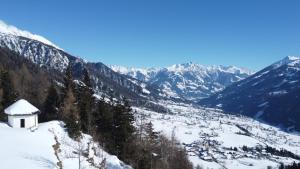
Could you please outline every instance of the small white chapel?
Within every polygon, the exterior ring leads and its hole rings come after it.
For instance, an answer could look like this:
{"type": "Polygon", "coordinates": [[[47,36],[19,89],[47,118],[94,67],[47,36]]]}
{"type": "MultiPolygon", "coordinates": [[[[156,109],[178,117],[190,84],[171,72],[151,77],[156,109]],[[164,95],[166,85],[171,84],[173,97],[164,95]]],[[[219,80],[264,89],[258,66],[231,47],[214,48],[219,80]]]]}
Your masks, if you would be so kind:
{"type": "Polygon", "coordinates": [[[16,128],[34,128],[38,127],[38,114],[40,113],[39,109],[38,109],[27,101],[23,99],[20,99],[5,109],[4,111],[8,116],[8,123],[11,127],[16,128]]]}

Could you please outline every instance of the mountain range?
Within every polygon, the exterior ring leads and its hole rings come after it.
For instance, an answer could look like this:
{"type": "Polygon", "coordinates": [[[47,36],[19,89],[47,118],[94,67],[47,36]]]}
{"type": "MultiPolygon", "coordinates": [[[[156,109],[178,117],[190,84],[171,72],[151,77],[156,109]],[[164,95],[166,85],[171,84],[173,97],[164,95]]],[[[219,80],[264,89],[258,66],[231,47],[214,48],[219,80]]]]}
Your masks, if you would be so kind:
{"type": "Polygon", "coordinates": [[[33,34],[8,25],[0,21],[0,47],[7,49],[28,60],[40,67],[47,70],[62,73],[70,63],[72,65],[75,78],[81,79],[83,69],[87,68],[91,76],[93,87],[97,95],[113,95],[113,97],[118,98],[125,95],[130,100],[133,105],[146,105],[151,108],[155,108],[163,112],[168,110],[158,106],[157,101],[162,100],[187,101],[191,103],[209,107],[219,108],[231,113],[240,114],[255,118],[276,125],[280,125],[292,129],[300,130],[299,99],[299,88],[300,84],[299,79],[299,58],[290,56],[283,59],[255,73],[250,70],[233,66],[203,66],[199,64],[191,63],[177,64],[164,68],[151,68],[147,69],[129,68],[118,66],[107,66],[100,62],[96,63],[88,62],[78,57],[73,56],[42,36],[33,34]]]}
{"type": "Polygon", "coordinates": [[[72,65],[75,73],[75,78],[80,79],[82,71],[84,67],[88,69],[92,78],[95,91],[100,95],[103,94],[107,95],[113,93],[114,97],[127,96],[134,104],[143,100],[172,99],[183,101],[192,101],[207,97],[212,94],[223,89],[227,86],[248,76],[254,72],[232,66],[204,66],[192,63],[178,64],[167,68],[139,69],[128,69],[118,66],[111,66],[110,68],[100,62],[96,63],[88,62],[78,57],[73,56],[42,36],[33,34],[27,31],[21,30],[13,26],[8,25],[0,21],[0,47],[7,48],[26,58],[41,67],[58,71],[63,72],[70,63],[72,65]]]}
{"type": "Polygon", "coordinates": [[[191,63],[177,64],[173,65],[169,67],[163,68],[150,68],[146,69],[136,68],[128,68],[120,66],[111,66],[112,69],[117,72],[139,80],[148,84],[159,88],[163,96],[169,98],[174,98],[187,100],[192,101],[198,100],[209,96],[212,94],[222,90],[233,83],[243,79],[253,74],[253,71],[246,69],[233,66],[205,66],[197,64],[190,62],[191,63]]]}

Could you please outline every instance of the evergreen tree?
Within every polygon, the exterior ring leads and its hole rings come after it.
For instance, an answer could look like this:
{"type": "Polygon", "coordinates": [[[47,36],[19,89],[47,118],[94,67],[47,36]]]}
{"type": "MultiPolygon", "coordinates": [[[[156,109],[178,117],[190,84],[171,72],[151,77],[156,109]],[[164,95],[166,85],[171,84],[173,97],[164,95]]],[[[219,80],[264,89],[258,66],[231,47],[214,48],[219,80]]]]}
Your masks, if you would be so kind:
{"type": "Polygon", "coordinates": [[[149,142],[154,145],[155,144],[156,144],[158,138],[158,134],[160,133],[154,131],[152,122],[150,120],[150,122],[146,124],[145,129],[146,135],[149,142]]]}
{"type": "Polygon", "coordinates": [[[99,138],[100,143],[110,151],[111,151],[115,148],[110,144],[105,145],[103,144],[112,142],[112,137],[113,121],[113,115],[111,105],[110,105],[104,101],[104,97],[102,97],[99,101],[97,105],[98,108],[94,116],[95,120],[95,124],[97,131],[98,134],[100,135],[99,138]]]}
{"type": "Polygon", "coordinates": [[[126,151],[125,153],[126,144],[129,144],[132,138],[135,128],[133,125],[134,119],[134,117],[131,111],[131,107],[130,107],[128,102],[124,97],[123,101],[123,105],[119,103],[114,107],[114,111],[112,112],[114,113],[113,120],[113,129],[112,133],[113,137],[113,143],[115,147],[115,154],[122,159],[126,159],[126,151]]]}
{"type": "Polygon", "coordinates": [[[158,133],[156,132],[154,132],[153,125],[150,121],[149,123],[144,124],[145,135],[143,137],[141,145],[142,147],[140,151],[142,151],[138,157],[139,158],[139,162],[138,164],[139,168],[149,169],[153,168],[152,167],[155,163],[156,159],[154,157],[153,159],[153,154],[157,154],[157,152],[155,152],[158,145],[158,133]]]}
{"type": "Polygon", "coordinates": [[[59,96],[56,89],[54,85],[53,84],[49,87],[48,92],[48,94],[44,103],[44,111],[42,115],[41,116],[42,121],[46,121],[57,120],[58,118],[58,114],[59,100],[59,96]]]}
{"type": "Polygon", "coordinates": [[[75,139],[77,139],[81,136],[80,131],[81,126],[78,108],[77,105],[76,97],[75,97],[73,92],[71,88],[69,88],[64,99],[63,106],[63,119],[66,124],[67,129],[70,136],[71,137],[75,139]]]}
{"type": "Polygon", "coordinates": [[[79,86],[78,100],[79,104],[80,113],[81,123],[81,127],[83,131],[84,132],[90,134],[92,133],[92,127],[94,123],[94,117],[93,119],[94,112],[93,114],[94,108],[93,110],[95,100],[94,99],[94,93],[92,87],[91,81],[87,69],[84,69],[83,72],[83,76],[82,80],[84,84],[84,85],[79,86]]]}
{"type": "Polygon", "coordinates": [[[64,81],[64,86],[62,94],[63,94],[62,98],[64,98],[65,97],[68,90],[70,88],[74,89],[73,78],[72,71],[72,67],[70,63],[66,69],[65,74],[63,79],[64,81]]]}
{"type": "Polygon", "coordinates": [[[72,68],[69,63],[68,69],[67,67],[64,79],[63,99],[61,107],[60,118],[66,123],[66,127],[71,138],[78,139],[81,135],[80,129],[81,127],[79,112],[77,100],[74,93],[75,88],[74,87],[72,75],[72,68]]]}
{"type": "Polygon", "coordinates": [[[90,77],[90,76],[87,69],[85,67],[83,70],[83,80],[84,84],[88,87],[91,93],[93,93],[91,80],[90,77]]]}

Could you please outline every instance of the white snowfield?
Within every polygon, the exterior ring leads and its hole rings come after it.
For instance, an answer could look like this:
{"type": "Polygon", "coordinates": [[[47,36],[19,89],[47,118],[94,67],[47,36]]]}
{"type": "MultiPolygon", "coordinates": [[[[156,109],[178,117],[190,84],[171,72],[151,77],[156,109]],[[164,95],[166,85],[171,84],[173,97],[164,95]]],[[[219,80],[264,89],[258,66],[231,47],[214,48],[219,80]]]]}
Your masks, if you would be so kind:
{"type": "Polygon", "coordinates": [[[177,104],[169,102],[165,103],[159,102],[171,111],[166,114],[159,113],[136,107],[133,109],[137,111],[136,115],[138,119],[140,114],[144,114],[153,123],[155,130],[160,131],[171,137],[173,130],[177,138],[187,150],[189,155],[189,159],[193,162],[194,166],[199,165],[206,169],[207,168],[220,169],[224,168],[233,169],[265,169],[269,166],[277,169],[281,161],[286,164],[300,161],[287,157],[282,157],[268,153],[265,149],[267,145],[278,150],[283,149],[300,156],[300,135],[284,132],[277,128],[254,120],[246,117],[223,114],[220,110],[204,108],[196,108],[192,106],[183,104],[177,104]],[[243,150],[243,146],[247,146],[248,151],[243,150]],[[261,148],[261,151],[256,150],[261,148]]]}
{"type": "Polygon", "coordinates": [[[18,129],[9,127],[6,123],[0,122],[0,133],[1,137],[0,142],[0,169],[59,169],[58,163],[60,159],[62,163],[63,169],[74,169],[78,168],[79,161],[78,158],[78,152],[84,152],[81,158],[81,168],[90,169],[94,169],[99,168],[100,163],[105,161],[106,167],[109,169],[126,169],[131,167],[125,165],[115,156],[109,154],[102,150],[96,143],[92,141],[91,137],[87,135],[83,136],[81,143],[76,142],[69,138],[63,127],[61,122],[55,121],[39,124],[39,128],[35,132],[25,129],[18,129]],[[54,145],[59,145],[59,148],[55,150],[54,145]]]}

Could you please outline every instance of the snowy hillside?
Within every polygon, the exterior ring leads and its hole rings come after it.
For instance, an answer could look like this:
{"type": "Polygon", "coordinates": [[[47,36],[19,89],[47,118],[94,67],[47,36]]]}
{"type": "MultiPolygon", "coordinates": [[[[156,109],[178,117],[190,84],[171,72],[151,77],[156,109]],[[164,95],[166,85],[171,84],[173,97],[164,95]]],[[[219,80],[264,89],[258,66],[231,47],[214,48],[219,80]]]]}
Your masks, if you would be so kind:
{"type": "Polygon", "coordinates": [[[239,68],[232,66],[203,66],[198,64],[190,63],[186,63],[184,64],[178,64],[165,68],[155,68],[145,69],[133,68],[129,68],[118,66],[110,66],[113,70],[122,74],[135,78],[139,80],[147,83],[150,85],[158,86],[163,92],[164,97],[183,98],[189,100],[197,100],[204,97],[207,97],[212,94],[223,89],[227,86],[231,84],[247,77],[253,73],[252,71],[245,69],[239,68]]]}
{"type": "Polygon", "coordinates": [[[38,169],[45,168],[54,169],[59,168],[59,161],[61,161],[62,167],[65,169],[71,169],[78,168],[78,152],[82,152],[81,163],[82,168],[94,169],[99,168],[100,164],[105,161],[108,169],[125,169],[130,167],[125,165],[115,156],[110,155],[103,151],[96,143],[92,141],[90,136],[84,135],[80,144],[69,138],[67,134],[61,126],[62,124],[57,121],[51,121],[53,122],[42,123],[36,131],[32,131],[25,129],[10,128],[6,123],[0,123],[0,135],[2,136],[0,140],[1,147],[0,156],[0,169],[38,169]]]}
{"type": "Polygon", "coordinates": [[[299,106],[300,98],[300,57],[288,56],[281,60],[265,68],[249,77],[234,84],[222,91],[204,100],[200,101],[200,104],[211,107],[218,107],[230,112],[238,113],[265,121],[273,124],[274,125],[279,125],[288,129],[295,129],[300,131],[300,104],[299,106]]]}
{"type": "Polygon", "coordinates": [[[156,130],[161,131],[171,136],[173,130],[176,136],[186,148],[188,150],[190,159],[195,165],[199,165],[205,168],[211,168],[216,169],[220,168],[237,169],[267,169],[268,166],[277,167],[280,162],[289,163],[300,161],[300,135],[284,132],[279,129],[243,116],[237,116],[225,114],[218,110],[192,107],[191,105],[179,104],[168,102],[164,103],[163,100],[161,103],[170,110],[168,114],[163,114],[140,108],[134,108],[138,112],[137,119],[142,114],[146,116],[148,120],[152,121],[156,130]],[[295,155],[294,157],[280,156],[277,152],[272,152],[273,148],[289,152],[295,155]]]}

